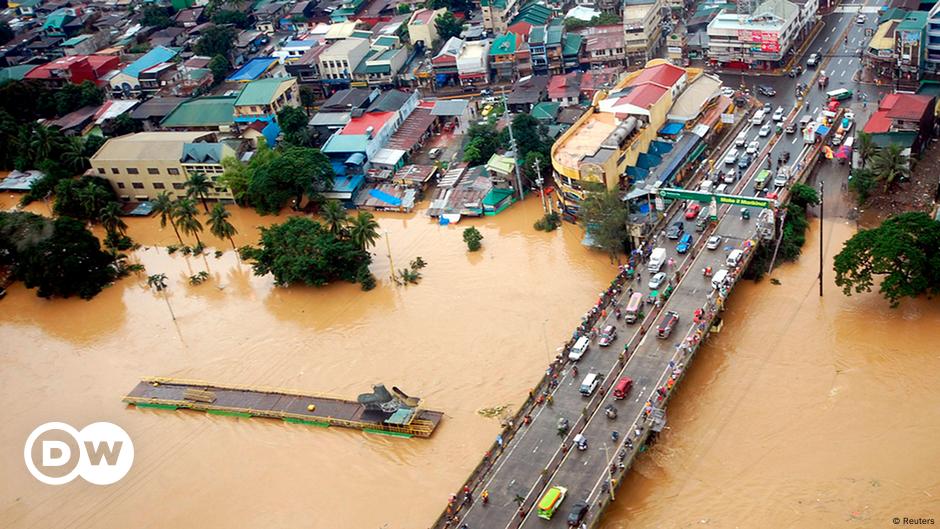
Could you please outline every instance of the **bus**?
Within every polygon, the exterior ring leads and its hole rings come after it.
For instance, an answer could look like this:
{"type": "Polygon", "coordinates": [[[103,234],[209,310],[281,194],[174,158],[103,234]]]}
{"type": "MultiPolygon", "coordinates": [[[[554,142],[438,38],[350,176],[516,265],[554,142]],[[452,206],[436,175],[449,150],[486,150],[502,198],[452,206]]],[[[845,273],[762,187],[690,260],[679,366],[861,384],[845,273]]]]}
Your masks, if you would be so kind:
{"type": "Polygon", "coordinates": [[[537,508],[537,516],[544,519],[550,520],[560,506],[564,499],[567,491],[566,487],[554,486],[547,491],[540,501],[537,508]]]}
{"type": "Polygon", "coordinates": [[[830,100],[834,100],[839,101],[852,98],[853,96],[853,91],[847,89],[841,88],[839,89],[833,90],[826,93],[826,95],[830,100]]]}
{"type": "Polygon", "coordinates": [[[634,292],[630,298],[627,305],[625,315],[625,321],[630,324],[637,322],[639,312],[642,305],[642,294],[638,292],[634,292]]]}
{"type": "Polygon", "coordinates": [[[755,176],[754,183],[755,190],[763,190],[766,186],[771,174],[770,170],[763,169],[755,176]]]}

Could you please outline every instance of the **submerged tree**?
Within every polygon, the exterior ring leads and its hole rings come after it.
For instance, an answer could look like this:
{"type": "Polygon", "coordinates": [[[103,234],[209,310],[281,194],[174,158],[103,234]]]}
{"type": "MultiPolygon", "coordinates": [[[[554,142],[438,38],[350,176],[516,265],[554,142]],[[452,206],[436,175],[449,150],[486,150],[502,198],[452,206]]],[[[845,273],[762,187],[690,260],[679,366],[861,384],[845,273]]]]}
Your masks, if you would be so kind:
{"type": "Polygon", "coordinates": [[[627,224],[629,217],[627,208],[616,191],[605,190],[598,192],[590,192],[582,203],[580,210],[580,223],[593,240],[595,245],[608,253],[612,261],[625,250],[628,237],[627,224]]]}
{"type": "Polygon", "coordinates": [[[153,212],[159,214],[161,229],[165,227],[169,221],[179,241],[180,245],[184,244],[181,238],[175,219],[175,204],[172,199],[166,191],[161,191],[152,202],[153,212]]]}
{"type": "Polygon", "coordinates": [[[176,318],[167,295],[167,278],[166,274],[161,273],[148,276],[147,283],[148,287],[162,294],[172,318],[175,322],[176,318]]]}
{"type": "Polygon", "coordinates": [[[237,229],[229,220],[231,213],[220,203],[216,203],[209,216],[208,221],[210,232],[219,239],[228,239],[233,247],[233,250],[237,250],[233,238],[237,233],[237,229]]]}

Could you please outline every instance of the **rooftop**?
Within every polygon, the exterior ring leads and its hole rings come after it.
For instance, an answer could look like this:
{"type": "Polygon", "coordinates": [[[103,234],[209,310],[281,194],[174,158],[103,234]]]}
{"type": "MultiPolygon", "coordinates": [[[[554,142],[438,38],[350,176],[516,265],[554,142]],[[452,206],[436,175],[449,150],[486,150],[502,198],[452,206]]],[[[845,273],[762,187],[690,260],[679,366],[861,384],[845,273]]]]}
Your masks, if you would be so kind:
{"type": "Polygon", "coordinates": [[[109,139],[105,143],[91,159],[95,161],[115,161],[152,160],[156,159],[178,161],[181,157],[184,143],[194,142],[208,134],[204,132],[142,132],[109,139]]]}
{"type": "Polygon", "coordinates": [[[595,154],[604,140],[617,128],[618,120],[613,114],[595,112],[572,134],[562,141],[556,148],[555,159],[562,165],[566,167],[577,167],[579,162],[583,157],[595,154]]]}
{"type": "Polygon", "coordinates": [[[138,59],[127,66],[122,73],[132,77],[138,77],[141,72],[150,68],[160,63],[167,62],[171,60],[179,53],[179,49],[158,46],[145,54],[138,59]]]}
{"type": "Polygon", "coordinates": [[[235,106],[254,105],[266,105],[272,103],[282,86],[297,82],[293,77],[279,77],[256,80],[248,83],[242,91],[235,102],[235,106]]]}
{"type": "Polygon", "coordinates": [[[366,112],[361,116],[352,118],[346,126],[337,133],[343,135],[365,135],[370,127],[373,135],[379,131],[391,118],[395,116],[396,112],[366,112]]]}
{"type": "Polygon", "coordinates": [[[251,59],[240,68],[229,76],[226,80],[231,81],[244,82],[256,80],[260,77],[279,61],[274,57],[256,57],[251,59]]]}
{"type": "Polygon", "coordinates": [[[653,82],[667,87],[671,87],[683,77],[686,73],[684,69],[668,63],[662,63],[649,67],[643,69],[633,78],[629,84],[636,85],[647,82],[653,82]]]}
{"type": "Polygon", "coordinates": [[[428,9],[419,9],[413,13],[408,25],[425,25],[429,24],[432,20],[433,16],[435,15],[435,11],[428,9]]]}
{"type": "Polygon", "coordinates": [[[168,128],[201,127],[214,127],[222,125],[231,125],[234,121],[234,108],[237,96],[206,96],[189,100],[179,105],[162,120],[161,126],[168,128]]]}

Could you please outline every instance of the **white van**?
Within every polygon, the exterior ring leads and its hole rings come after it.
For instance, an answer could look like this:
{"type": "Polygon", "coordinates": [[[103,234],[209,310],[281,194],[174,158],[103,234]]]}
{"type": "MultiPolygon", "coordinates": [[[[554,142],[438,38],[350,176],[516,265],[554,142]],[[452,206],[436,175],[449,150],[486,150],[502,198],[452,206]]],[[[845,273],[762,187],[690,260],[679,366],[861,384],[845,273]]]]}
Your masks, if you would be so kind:
{"type": "Polygon", "coordinates": [[[724,194],[726,191],[728,186],[724,182],[716,187],[715,192],[717,194],[724,194]]]}
{"type": "Polygon", "coordinates": [[[713,184],[714,183],[710,180],[704,180],[700,183],[699,187],[699,191],[704,192],[710,192],[713,184]]]}
{"type": "Polygon", "coordinates": [[[588,349],[590,344],[590,339],[586,336],[580,336],[577,340],[573,347],[571,349],[568,355],[569,360],[573,361],[577,361],[581,359],[588,349]]]}
{"type": "Polygon", "coordinates": [[[587,397],[591,396],[596,389],[599,384],[600,380],[600,375],[597,373],[588,373],[584,378],[580,386],[579,391],[582,395],[587,397]]]}
{"type": "Polygon", "coordinates": [[[738,152],[737,148],[731,148],[726,154],[723,160],[723,164],[729,165],[735,163],[738,157],[738,152]]]}
{"type": "Polygon", "coordinates": [[[728,269],[721,269],[713,275],[711,284],[714,289],[719,289],[727,277],[728,273],[728,269]]]}
{"type": "Polygon", "coordinates": [[[651,253],[650,258],[648,264],[648,271],[651,273],[655,273],[659,272],[666,258],[666,248],[655,248],[651,253]]]}
{"type": "Polygon", "coordinates": [[[744,147],[747,142],[747,130],[742,130],[737,136],[734,143],[735,147],[744,147]]]}
{"type": "Polygon", "coordinates": [[[728,256],[726,260],[726,266],[733,267],[737,266],[743,256],[743,251],[739,249],[734,249],[728,256]]]}
{"type": "Polygon", "coordinates": [[[751,119],[751,123],[754,125],[761,125],[765,118],[766,114],[764,110],[760,109],[755,112],[751,119]]]}

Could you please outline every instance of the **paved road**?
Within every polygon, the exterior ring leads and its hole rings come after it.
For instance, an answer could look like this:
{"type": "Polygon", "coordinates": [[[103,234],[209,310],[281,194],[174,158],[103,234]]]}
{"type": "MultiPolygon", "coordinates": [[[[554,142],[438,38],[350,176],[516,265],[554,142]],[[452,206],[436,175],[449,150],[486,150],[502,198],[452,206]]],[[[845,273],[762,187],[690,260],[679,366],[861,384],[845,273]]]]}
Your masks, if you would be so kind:
{"type": "MultiPolygon", "coordinates": [[[[755,232],[756,211],[747,222],[735,210],[725,215],[713,232],[724,239],[717,250],[705,250],[697,239],[697,249],[690,255],[676,254],[674,241],[659,241],[676,265],[664,268],[668,273],[683,268],[691,260],[691,265],[662,310],[679,312],[680,323],[668,339],[659,339],[649,333],[639,338],[641,324],[627,325],[609,318],[618,330],[618,338],[607,349],[593,345],[579,364],[580,375],[575,378],[569,369],[562,373],[551,405],[538,407],[531,424],[519,433],[485,479],[483,488],[489,492],[489,505],[476,501],[461,513],[462,522],[472,529],[518,527],[564,527],[568,510],[578,500],[587,500],[591,507],[589,518],[598,516],[596,506],[611,463],[616,461],[624,439],[630,436],[648,400],[655,400],[655,392],[680,363],[676,347],[691,332],[693,312],[705,304],[712,287],[700,271],[708,265],[715,270],[723,268],[728,253],[755,232]],[[549,485],[559,485],[568,488],[567,499],[552,522],[537,519],[533,508],[520,516],[517,500],[526,498],[529,506],[549,485]],[[589,414],[583,433],[588,439],[589,449],[562,451],[562,438],[557,432],[558,418],[565,417],[577,428],[584,424],[578,420],[587,407],[589,414]],[[579,380],[588,372],[602,373],[605,378],[604,390],[589,399],[578,393],[579,380]],[[612,384],[622,376],[634,379],[633,390],[626,400],[613,400],[612,384]],[[622,369],[617,354],[633,339],[642,339],[622,369]],[[612,403],[619,411],[617,420],[606,419],[602,408],[612,403]],[[543,471],[556,456],[564,458],[558,468],[543,475],[543,471]],[[612,441],[611,432],[615,430],[621,434],[617,442],[612,441]]],[[[843,86],[854,89],[851,74],[859,68],[859,58],[837,53],[845,46],[843,34],[848,34],[850,47],[863,36],[863,26],[855,25],[854,13],[836,13],[825,17],[826,27],[817,36],[808,53],[822,49],[826,56],[818,70],[828,70],[831,79],[828,91],[843,86]]],[[[798,120],[806,112],[817,113],[826,102],[825,94],[813,84],[816,70],[808,69],[798,78],[767,78],[767,83],[774,85],[779,94],[770,101],[773,106],[790,104],[788,120],[798,120]],[[795,85],[801,81],[809,85],[809,110],[793,108],[795,85]]],[[[765,165],[768,155],[773,160],[789,151],[792,166],[798,163],[805,148],[800,134],[784,135],[773,146],[768,145],[774,134],[759,138],[758,127],[747,125],[748,141],[757,140],[760,145],[759,154],[742,179],[733,184],[735,193],[756,196],[752,181],[754,174],[765,165]]],[[[640,281],[633,284],[635,290],[647,293],[649,274],[643,269],[640,281]]],[[[656,326],[651,308],[642,326],[656,326]]],[[[730,76],[725,83],[737,86],[740,76],[730,76]]],[[[698,238],[691,222],[686,222],[686,230],[698,238]]],[[[866,88],[872,102],[877,101],[877,92],[866,88]]],[[[682,220],[681,210],[669,223],[682,220]]]]}

